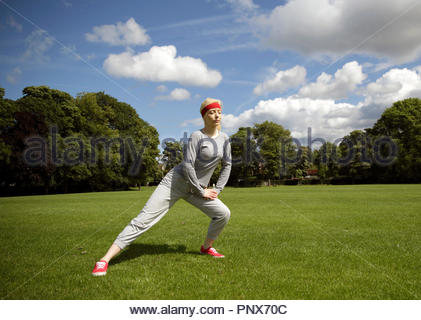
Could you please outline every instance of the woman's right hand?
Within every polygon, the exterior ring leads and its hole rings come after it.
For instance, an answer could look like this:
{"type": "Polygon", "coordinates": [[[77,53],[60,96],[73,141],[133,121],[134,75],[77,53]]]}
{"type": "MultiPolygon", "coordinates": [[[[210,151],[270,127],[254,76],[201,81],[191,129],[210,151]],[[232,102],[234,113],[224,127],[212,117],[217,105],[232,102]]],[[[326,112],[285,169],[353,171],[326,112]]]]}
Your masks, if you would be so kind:
{"type": "Polygon", "coordinates": [[[205,193],[204,193],[203,197],[208,200],[212,200],[217,199],[218,195],[218,193],[213,189],[205,189],[205,193]]]}

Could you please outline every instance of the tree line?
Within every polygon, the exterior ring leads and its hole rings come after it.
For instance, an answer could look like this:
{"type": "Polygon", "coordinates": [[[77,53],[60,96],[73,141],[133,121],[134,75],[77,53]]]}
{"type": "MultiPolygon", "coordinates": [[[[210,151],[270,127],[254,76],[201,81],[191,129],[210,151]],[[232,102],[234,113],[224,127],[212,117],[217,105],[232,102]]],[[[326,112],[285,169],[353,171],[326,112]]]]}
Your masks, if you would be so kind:
{"type": "MultiPolygon", "coordinates": [[[[184,142],[172,141],[163,142],[163,153],[159,151],[159,138],[157,130],[139,116],[133,107],[102,92],[93,93],[83,92],[74,97],[65,92],[44,86],[24,88],[22,97],[16,100],[4,99],[5,90],[0,87],[0,194],[5,195],[120,190],[156,183],[174,166],[182,161],[184,142]]],[[[233,166],[229,183],[233,186],[288,183],[414,183],[421,181],[421,99],[410,98],[395,103],[385,111],[372,128],[352,132],[336,143],[326,142],[316,147],[303,146],[281,125],[268,121],[256,124],[252,127],[242,127],[231,136],[233,166]]],[[[210,182],[215,184],[220,167],[217,168],[210,182]]]]}
{"type": "Polygon", "coordinates": [[[0,189],[2,194],[20,194],[117,190],[127,189],[131,186],[139,186],[160,179],[162,174],[158,164],[159,150],[159,139],[157,130],[138,116],[134,108],[102,92],[94,93],[79,93],[75,99],[70,94],[44,86],[26,87],[23,91],[23,97],[15,101],[4,98],[5,90],[0,90],[0,189]]]}

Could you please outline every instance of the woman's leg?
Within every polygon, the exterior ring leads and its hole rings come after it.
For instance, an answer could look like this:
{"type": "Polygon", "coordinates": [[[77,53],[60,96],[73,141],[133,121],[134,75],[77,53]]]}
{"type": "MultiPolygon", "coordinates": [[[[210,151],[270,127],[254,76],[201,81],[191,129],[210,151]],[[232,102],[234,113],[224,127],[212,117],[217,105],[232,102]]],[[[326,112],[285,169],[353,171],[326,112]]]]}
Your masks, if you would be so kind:
{"type": "Polygon", "coordinates": [[[203,247],[206,249],[214,246],[213,245],[213,244],[215,240],[213,239],[211,239],[207,237],[206,238],[204,242],[203,247]]]}
{"type": "Polygon", "coordinates": [[[131,220],[131,221],[122,231],[117,237],[104,256],[100,261],[108,263],[103,266],[106,271],[96,272],[96,266],[93,272],[94,275],[105,275],[108,264],[110,260],[120,253],[120,251],[129,245],[143,233],[146,231],[159,221],[168,211],[173,204],[177,201],[179,197],[175,197],[171,195],[171,188],[169,188],[165,185],[160,184],[151,196],[146,204],[141,211],[138,216],[131,220]]]}
{"type": "MultiPolygon", "coordinates": [[[[158,222],[168,211],[179,198],[184,195],[177,188],[178,177],[170,173],[171,174],[167,174],[153,193],[137,217],[134,218],[123,230],[117,237],[113,244],[122,250],[129,245],[142,234],[158,222]]],[[[112,246],[110,249],[112,253],[118,250],[112,246]]]]}
{"type": "Polygon", "coordinates": [[[214,242],[222,231],[225,226],[228,222],[230,218],[230,211],[228,207],[219,199],[211,200],[207,200],[191,193],[185,200],[198,208],[211,218],[207,234],[205,241],[203,245],[205,249],[212,247],[214,242]]]}
{"type": "Polygon", "coordinates": [[[163,179],[159,185],[155,190],[137,217],[134,218],[123,230],[118,236],[105,255],[101,260],[108,262],[114,257],[123,249],[133,242],[139,236],[150,228],[160,220],[168,211],[171,207],[180,197],[184,195],[178,187],[179,181],[178,182],[179,177],[175,175],[170,171],[163,179]]]}
{"type": "Polygon", "coordinates": [[[114,244],[112,244],[105,255],[101,260],[102,261],[106,261],[107,263],[115,256],[121,251],[121,248],[114,244]]]}

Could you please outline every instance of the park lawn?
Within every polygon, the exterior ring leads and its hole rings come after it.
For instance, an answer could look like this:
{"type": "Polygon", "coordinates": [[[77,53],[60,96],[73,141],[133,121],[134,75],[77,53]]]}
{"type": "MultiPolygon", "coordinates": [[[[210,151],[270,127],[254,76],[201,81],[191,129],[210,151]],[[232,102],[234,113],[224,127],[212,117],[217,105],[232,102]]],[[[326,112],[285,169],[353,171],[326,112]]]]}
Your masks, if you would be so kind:
{"type": "Polygon", "coordinates": [[[219,197],[231,208],[231,220],[215,244],[216,248],[227,256],[223,260],[197,254],[210,220],[204,214],[181,199],[159,223],[144,234],[112,261],[106,277],[92,277],[90,273],[96,260],[101,257],[120,231],[140,210],[155,188],[144,188],[140,191],[91,193],[0,198],[0,239],[1,243],[0,276],[0,298],[5,299],[260,299],[268,300],[319,299],[421,299],[421,185],[378,185],[324,186],[287,186],[252,188],[226,188],[219,197]]]}

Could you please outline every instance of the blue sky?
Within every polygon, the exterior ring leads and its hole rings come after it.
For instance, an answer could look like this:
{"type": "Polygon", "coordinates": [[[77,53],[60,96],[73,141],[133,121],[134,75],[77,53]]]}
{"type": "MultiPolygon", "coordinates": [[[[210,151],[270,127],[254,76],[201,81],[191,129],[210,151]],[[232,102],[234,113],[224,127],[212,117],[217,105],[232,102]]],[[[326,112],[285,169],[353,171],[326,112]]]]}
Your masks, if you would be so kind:
{"type": "Polygon", "coordinates": [[[232,135],[241,126],[248,126],[268,120],[281,124],[297,138],[305,138],[309,126],[314,136],[332,141],[345,135],[352,130],[370,127],[394,101],[410,97],[421,97],[421,0],[297,0],[293,1],[221,0],[138,1],[54,0],[24,1],[0,0],[0,86],[6,88],[6,97],[12,99],[21,97],[23,88],[32,85],[44,85],[73,94],[102,91],[133,106],[141,117],[157,128],[161,140],[171,137],[176,139],[201,127],[199,105],[207,96],[223,100],[223,130],[232,135]]]}

